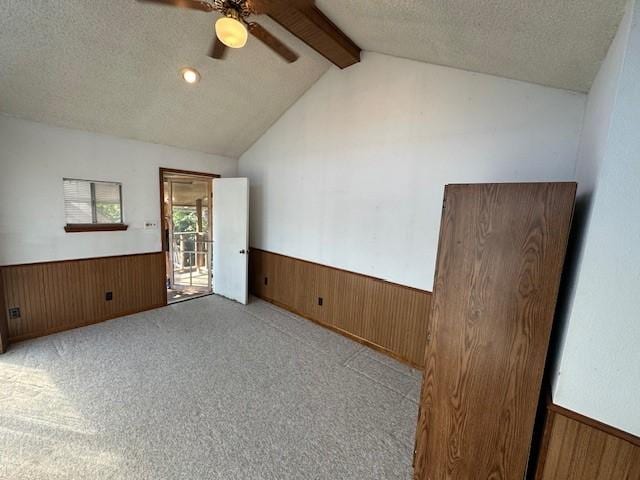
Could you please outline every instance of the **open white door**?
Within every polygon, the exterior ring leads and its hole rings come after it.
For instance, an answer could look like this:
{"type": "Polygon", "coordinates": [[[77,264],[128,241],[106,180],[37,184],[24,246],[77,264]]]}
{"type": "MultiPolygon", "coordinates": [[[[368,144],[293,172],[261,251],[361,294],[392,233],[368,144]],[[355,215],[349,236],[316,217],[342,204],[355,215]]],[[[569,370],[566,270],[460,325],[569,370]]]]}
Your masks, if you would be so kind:
{"type": "Polygon", "coordinates": [[[223,178],[214,180],[213,195],[213,289],[214,293],[244,304],[248,302],[248,258],[249,200],[249,183],[247,178],[223,178]]]}

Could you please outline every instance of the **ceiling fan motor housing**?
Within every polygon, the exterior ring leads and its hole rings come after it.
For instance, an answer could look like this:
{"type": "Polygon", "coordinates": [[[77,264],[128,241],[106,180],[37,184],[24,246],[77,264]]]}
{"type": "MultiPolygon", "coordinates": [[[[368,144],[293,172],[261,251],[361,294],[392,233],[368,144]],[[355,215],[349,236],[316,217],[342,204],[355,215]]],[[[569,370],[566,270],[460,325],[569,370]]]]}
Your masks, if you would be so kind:
{"type": "Polygon", "coordinates": [[[217,0],[214,4],[214,8],[222,13],[226,16],[228,16],[237,20],[241,20],[246,17],[254,13],[251,7],[251,4],[245,0],[217,0]]]}
{"type": "Polygon", "coordinates": [[[227,9],[224,13],[226,17],[232,18],[239,21],[243,21],[244,20],[240,12],[233,7],[227,9]]]}
{"type": "Polygon", "coordinates": [[[219,61],[225,57],[227,48],[241,48],[246,45],[249,35],[257,39],[276,54],[289,63],[295,62],[300,56],[258,23],[254,21],[248,21],[248,17],[255,15],[267,15],[341,68],[345,68],[360,60],[360,48],[341,31],[316,7],[314,0],[138,0],[139,2],[160,4],[203,11],[207,13],[218,12],[223,15],[216,20],[214,27],[216,35],[208,56],[219,61]]]}

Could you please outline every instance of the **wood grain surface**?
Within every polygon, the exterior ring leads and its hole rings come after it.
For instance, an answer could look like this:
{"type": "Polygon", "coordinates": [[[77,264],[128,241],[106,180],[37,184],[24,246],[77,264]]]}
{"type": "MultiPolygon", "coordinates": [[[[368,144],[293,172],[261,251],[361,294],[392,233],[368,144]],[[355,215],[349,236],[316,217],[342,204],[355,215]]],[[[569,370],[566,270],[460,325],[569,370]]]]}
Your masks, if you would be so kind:
{"type": "Polygon", "coordinates": [[[361,49],[346,35],[320,10],[311,1],[306,8],[291,8],[291,0],[272,0],[268,9],[268,14],[271,18],[330,61],[340,68],[346,68],[360,61],[361,49]]]}
{"type": "Polygon", "coordinates": [[[545,443],[539,463],[536,476],[536,480],[640,480],[640,440],[625,432],[617,432],[609,426],[602,426],[590,419],[585,419],[575,413],[568,417],[566,411],[550,406],[545,431],[545,443]]]}
{"type": "Polygon", "coordinates": [[[5,303],[3,292],[3,284],[2,277],[0,274],[0,353],[3,353],[7,350],[9,342],[9,337],[7,315],[7,309],[5,303]]]}
{"type": "Polygon", "coordinates": [[[421,368],[424,357],[427,323],[431,297],[429,292],[392,283],[364,275],[252,248],[250,256],[250,287],[253,294],[386,353],[413,366],[421,368]]]}
{"type": "Polygon", "coordinates": [[[522,480],[525,472],[557,296],[574,205],[576,188],[574,183],[447,185],[443,210],[433,299],[425,358],[425,371],[416,441],[415,476],[417,480],[471,479],[522,480]]]}
{"type": "Polygon", "coordinates": [[[0,273],[3,285],[4,315],[8,316],[7,309],[17,307],[21,312],[20,319],[8,319],[9,340],[17,341],[94,323],[121,316],[166,305],[166,291],[164,281],[164,253],[145,254],[110,257],[9,266],[2,267],[0,273]],[[112,292],[114,300],[106,301],[106,292],[112,292]]]}

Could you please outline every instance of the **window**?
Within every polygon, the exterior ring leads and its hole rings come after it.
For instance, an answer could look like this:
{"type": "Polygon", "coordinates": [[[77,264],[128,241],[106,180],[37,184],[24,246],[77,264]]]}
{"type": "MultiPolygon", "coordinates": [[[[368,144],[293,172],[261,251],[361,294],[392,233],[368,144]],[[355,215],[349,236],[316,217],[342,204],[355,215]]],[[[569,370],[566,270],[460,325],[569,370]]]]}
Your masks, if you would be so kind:
{"type": "Polygon", "coordinates": [[[64,205],[66,225],[65,231],[70,232],[126,230],[127,226],[123,224],[122,209],[122,187],[120,183],[69,179],[64,179],[64,205]]]}

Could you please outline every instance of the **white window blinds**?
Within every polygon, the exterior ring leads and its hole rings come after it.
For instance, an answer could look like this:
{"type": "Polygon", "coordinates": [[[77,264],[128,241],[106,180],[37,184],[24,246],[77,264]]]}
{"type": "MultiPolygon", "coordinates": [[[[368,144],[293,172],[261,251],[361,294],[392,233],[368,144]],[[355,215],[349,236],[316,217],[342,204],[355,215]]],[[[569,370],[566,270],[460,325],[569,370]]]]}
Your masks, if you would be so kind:
{"type": "Polygon", "coordinates": [[[122,216],[121,183],[104,182],[70,179],[64,179],[64,198],[65,218],[67,224],[123,224],[122,216]]]}
{"type": "Polygon", "coordinates": [[[96,215],[96,223],[106,223],[111,224],[122,223],[121,202],[121,185],[113,183],[96,183],[94,185],[94,192],[96,215]]]}

